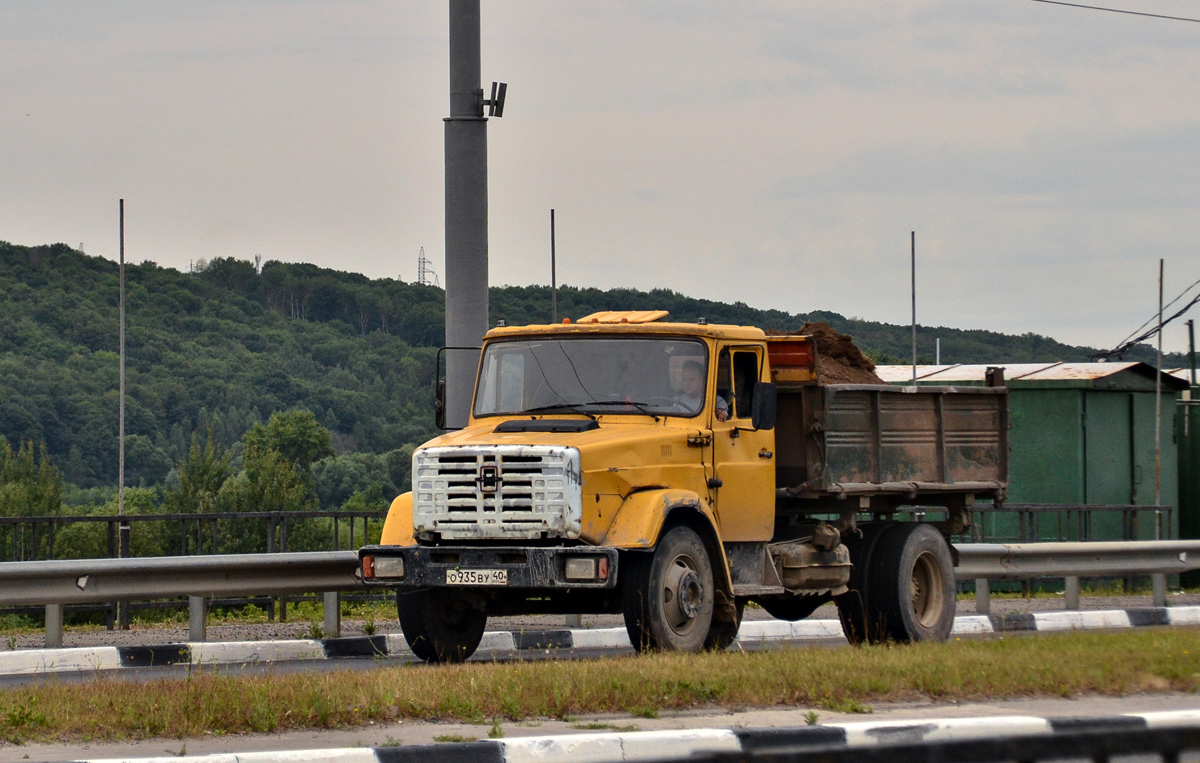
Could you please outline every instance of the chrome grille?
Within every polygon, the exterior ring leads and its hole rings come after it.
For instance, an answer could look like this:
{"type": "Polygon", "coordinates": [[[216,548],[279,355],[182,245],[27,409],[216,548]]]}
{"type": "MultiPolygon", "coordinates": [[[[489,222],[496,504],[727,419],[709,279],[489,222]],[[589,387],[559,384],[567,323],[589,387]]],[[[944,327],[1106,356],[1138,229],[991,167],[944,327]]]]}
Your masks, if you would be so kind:
{"type": "Polygon", "coordinates": [[[579,456],[577,449],[554,446],[472,446],[422,449],[414,452],[414,530],[419,533],[437,533],[444,538],[500,538],[577,537],[581,529],[581,497],[579,456]]]}

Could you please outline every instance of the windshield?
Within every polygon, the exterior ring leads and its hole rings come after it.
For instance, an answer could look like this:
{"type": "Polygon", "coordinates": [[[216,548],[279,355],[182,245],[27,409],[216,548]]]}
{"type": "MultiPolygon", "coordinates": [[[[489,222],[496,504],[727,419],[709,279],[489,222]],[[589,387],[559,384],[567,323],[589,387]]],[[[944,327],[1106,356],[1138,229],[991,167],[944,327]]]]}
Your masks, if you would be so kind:
{"type": "Polygon", "coordinates": [[[640,413],[650,415],[696,416],[703,407],[707,375],[707,351],[701,341],[675,338],[571,337],[493,342],[484,349],[474,411],[475,416],[509,414],[571,412],[592,414],[611,413],[640,413]]]}

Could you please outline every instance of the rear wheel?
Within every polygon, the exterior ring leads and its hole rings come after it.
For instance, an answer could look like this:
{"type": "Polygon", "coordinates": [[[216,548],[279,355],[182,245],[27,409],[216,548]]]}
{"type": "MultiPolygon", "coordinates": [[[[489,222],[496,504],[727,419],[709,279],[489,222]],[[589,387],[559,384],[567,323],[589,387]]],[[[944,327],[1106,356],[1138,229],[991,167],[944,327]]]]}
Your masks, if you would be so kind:
{"type": "Polygon", "coordinates": [[[443,589],[427,589],[422,591],[398,593],[397,598],[399,621],[407,643],[417,657],[428,662],[460,662],[469,658],[481,642],[487,619],[486,612],[478,608],[464,593],[443,589]]]}
{"type": "Polygon", "coordinates": [[[868,613],[873,610],[877,633],[884,639],[905,642],[946,640],[952,631],[956,607],[953,563],[949,547],[943,536],[929,524],[896,525],[876,548],[877,560],[873,567],[877,572],[869,582],[870,592],[868,613]]]}
{"type": "Polygon", "coordinates": [[[868,627],[868,585],[871,575],[874,548],[884,532],[895,526],[891,523],[871,523],[858,526],[862,536],[857,536],[847,533],[842,536],[842,541],[849,551],[852,564],[850,578],[847,584],[848,591],[834,598],[845,637],[852,644],[861,644],[869,641],[873,643],[878,640],[868,627]]]}
{"type": "Polygon", "coordinates": [[[705,645],[712,623],[714,603],[714,586],[712,568],[705,546],[696,532],[685,526],[677,526],[664,533],[652,555],[631,556],[626,568],[622,592],[622,607],[627,631],[632,645],[639,652],[650,650],[699,652],[705,645]]]}

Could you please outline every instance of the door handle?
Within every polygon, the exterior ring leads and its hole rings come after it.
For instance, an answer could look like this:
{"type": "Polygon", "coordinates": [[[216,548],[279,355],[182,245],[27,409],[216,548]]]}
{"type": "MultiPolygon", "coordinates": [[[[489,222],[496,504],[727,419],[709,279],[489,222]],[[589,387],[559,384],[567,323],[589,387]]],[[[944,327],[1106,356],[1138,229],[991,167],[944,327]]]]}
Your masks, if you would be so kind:
{"type": "Polygon", "coordinates": [[[765,459],[769,459],[773,458],[773,451],[763,449],[759,451],[759,457],[765,459]]]}

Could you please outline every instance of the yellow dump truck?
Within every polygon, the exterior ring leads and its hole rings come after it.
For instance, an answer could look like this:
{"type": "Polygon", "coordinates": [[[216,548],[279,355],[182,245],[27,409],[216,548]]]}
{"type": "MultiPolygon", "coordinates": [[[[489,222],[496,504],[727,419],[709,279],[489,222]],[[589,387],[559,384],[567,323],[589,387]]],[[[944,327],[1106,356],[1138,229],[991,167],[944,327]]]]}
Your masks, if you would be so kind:
{"type": "Polygon", "coordinates": [[[400,625],[414,654],[429,661],[463,661],[476,650],[489,615],[622,613],[634,648],[694,651],[731,645],[747,602],[755,602],[776,618],[798,621],[832,599],[851,642],[943,640],[950,634],[955,610],[952,536],[965,531],[976,498],[1003,499],[1007,478],[1008,406],[1002,377],[989,387],[900,387],[876,384],[822,384],[815,341],[805,336],[768,336],[759,328],[666,322],[662,312],[611,312],[561,324],[495,328],[485,335],[469,424],[422,445],[412,456],[412,491],[394,499],[379,543],[359,551],[365,583],[397,589],[400,625]]]}

